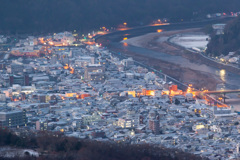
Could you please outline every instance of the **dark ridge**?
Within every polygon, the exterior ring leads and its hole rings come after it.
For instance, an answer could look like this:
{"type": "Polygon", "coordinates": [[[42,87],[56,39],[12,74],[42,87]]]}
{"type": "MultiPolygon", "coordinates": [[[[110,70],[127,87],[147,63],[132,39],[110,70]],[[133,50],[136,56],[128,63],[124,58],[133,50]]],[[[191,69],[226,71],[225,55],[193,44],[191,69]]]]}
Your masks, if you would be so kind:
{"type": "Polygon", "coordinates": [[[238,51],[239,53],[240,45],[240,17],[237,18],[233,20],[228,23],[227,24],[224,30],[224,34],[222,35],[216,35],[214,32],[211,36],[211,40],[208,46],[207,52],[214,55],[214,56],[218,56],[222,54],[225,55],[229,54],[229,52],[233,52],[238,51]]]}
{"type": "Polygon", "coordinates": [[[57,32],[65,30],[76,30],[80,32],[87,31],[91,29],[96,29],[102,26],[111,27],[109,26],[115,27],[126,21],[129,26],[136,26],[148,24],[154,20],[161,18],[167,18],[171,21],[176,21],[199,20],[206,17],[206,14],[220,12],[234,12],[239,10],[240,6],[240,0],[217,0],[200,0],[196,1],[190,0],[133,0],[126,0],[49,0],[51,1],[43,0],[0,0],[0,33],[9,33],[14,34],[19,33],[42,33],[57,32]]]}

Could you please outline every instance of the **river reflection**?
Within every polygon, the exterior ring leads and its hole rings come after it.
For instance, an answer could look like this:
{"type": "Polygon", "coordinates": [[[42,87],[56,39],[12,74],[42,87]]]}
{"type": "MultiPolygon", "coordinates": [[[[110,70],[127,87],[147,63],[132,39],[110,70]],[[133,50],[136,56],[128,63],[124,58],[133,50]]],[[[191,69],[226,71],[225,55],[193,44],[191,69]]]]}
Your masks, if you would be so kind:
{"type": "Polygon", "coordinates": [[[219,71],[221,72],[219,73],[220,77],[223,82],[226,82],[226,71],[223,69],[219,71]]]}

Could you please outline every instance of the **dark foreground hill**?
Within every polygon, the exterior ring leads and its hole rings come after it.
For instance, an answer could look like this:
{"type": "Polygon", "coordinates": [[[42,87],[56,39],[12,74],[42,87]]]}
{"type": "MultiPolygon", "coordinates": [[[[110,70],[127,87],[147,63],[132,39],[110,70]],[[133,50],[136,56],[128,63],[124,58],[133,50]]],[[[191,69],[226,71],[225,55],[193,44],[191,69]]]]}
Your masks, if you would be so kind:
{"type": "Polygon", "coordinates": [[[239,51],[240,47],[240,17],[237,18],[229,22],[226,26],[223,35],[217,35],[214,33],[212,34],[210,44],[209,42],[207,52],[215,55],[216,56],[222,55],[220,54],[226,55],[230,52],[232,52],[239,51]]]}
{"type": "Polygon", "coordinates": [[[240,7],[240,0],[196,0],[198,1],[190,0],[30,0],[0,0],[0,33],[23,33],[56,32],[66,30],[70,30],[85,31],[91,29],[95,29],[102,26],[116,26],[126,21],[130,26],[147,24],[159,18],[167,18],[173,21],[184,21],[194,19],[200,19],[204,17],[209,13],[238,11],[240,7]]]}
{"type": "Polygon", "coordinates": [[[29,133],[25,134],[20,137],[16,135],[5,129],[0,129],[0,147],[7,146],[21,148],[34,149],[43,154],[39,158],[33,157],[28,157],[22,158],[18,157],[10,158],[4,158],[0,157],[0,159],[13,160],[29,160],[27,159],[43,160],[47,159],[48,160],[86,160],[198,160],[203,159],[188,153],[185,153],[177,150],[162,148],[164,147],[155,147],[147,144],[139,145],[134,145],[122,144],[106,142],[99,142],[87,140],[82,140],[75,138],[66,137],[61,134],[57,133],[49,132],[41,132],[37,135],[29,133]]]}

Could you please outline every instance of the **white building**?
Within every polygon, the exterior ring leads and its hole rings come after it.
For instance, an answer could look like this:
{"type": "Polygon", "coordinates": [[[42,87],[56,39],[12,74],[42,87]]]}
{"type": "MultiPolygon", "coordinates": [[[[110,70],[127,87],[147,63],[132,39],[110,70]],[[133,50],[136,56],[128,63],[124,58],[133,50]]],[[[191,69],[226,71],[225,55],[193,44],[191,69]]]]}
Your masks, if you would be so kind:
{"type": "Polygon", "coordinates": [[[129,118],[119,118],[118,121],[118,126],[124,128],[131,128],[135,127],[134,122],[134,120],[129,118]]]}

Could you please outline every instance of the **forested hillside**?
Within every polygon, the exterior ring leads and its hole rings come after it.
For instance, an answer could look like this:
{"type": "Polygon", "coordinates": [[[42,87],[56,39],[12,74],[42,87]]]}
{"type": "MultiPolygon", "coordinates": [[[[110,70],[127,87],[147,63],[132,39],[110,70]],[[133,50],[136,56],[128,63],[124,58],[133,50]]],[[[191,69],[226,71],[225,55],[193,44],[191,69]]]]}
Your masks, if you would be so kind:
{"type": "Polygon", "coordinates": [[[40,157],[21,157],[15,156],[17,157],[8,158],[0,157],[1,160],[65,160],[202,160],[207,159],[187,153],[174,149],[169,149],[162,147],[155,147],[149,144],[131,145],[123,143],[104,142],[100,142],[88,140],[80,139],[72,137],[64,137],[61,133],[47,132],[39,132],[38,135],[33,134],[29,133],[21,135],[21,137],[17,136],[8,130],[6,129],[0,129],[0,147],[3,148],[5,147],[34,149],[40,153],[45,153],[40,155],[40,157]]]}
{"type": "Polygon", "coordinates": [[[240,48],[240,16],[232,21],[229,22],[226,26],[223,35],[218,35],[212,34],[211,36],[211,40],[208,46],[207,52],[216,56],[222,55],[220,54],[226,55],[230,52],[234,52],[239,50],[240,48]]]}
{"type": "Polygon", "coordinates": [[[102,26],[115,26],[126,21],[131,26],[148,24],[153,20],[166,17],[173,21],[196,19],[204,17],[209,13],[223,12],[238,11],[240,7],[240,0],[196,0],[198,1],[190,0],[115,0],[30,0],[0,0],[0,33],[7,32],[12,33],[54,32],[65,30],[73,30],[84,31],[102,26]]]}

